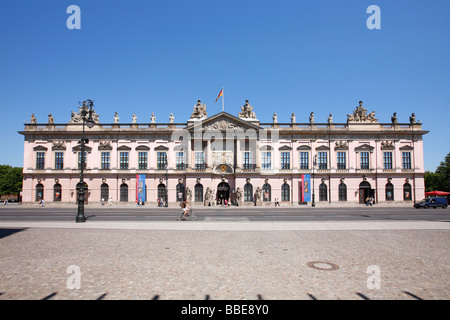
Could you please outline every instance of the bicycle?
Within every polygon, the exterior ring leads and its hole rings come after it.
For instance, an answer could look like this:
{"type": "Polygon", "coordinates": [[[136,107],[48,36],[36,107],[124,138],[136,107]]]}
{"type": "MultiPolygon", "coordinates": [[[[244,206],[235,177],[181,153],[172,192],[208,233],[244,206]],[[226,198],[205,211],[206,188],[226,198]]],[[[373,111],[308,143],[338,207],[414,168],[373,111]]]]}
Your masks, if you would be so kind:
{"type": "MultiPolygon", "coordinates": [[[[184,220],[198,221],[198,216],[192,208],[191,208],[186,215],[184,220]]],[[[177,217],[177,220],[179,220],[183,221],[182,216],[183,216],[183,212],[180,212],[177,217]]]]}

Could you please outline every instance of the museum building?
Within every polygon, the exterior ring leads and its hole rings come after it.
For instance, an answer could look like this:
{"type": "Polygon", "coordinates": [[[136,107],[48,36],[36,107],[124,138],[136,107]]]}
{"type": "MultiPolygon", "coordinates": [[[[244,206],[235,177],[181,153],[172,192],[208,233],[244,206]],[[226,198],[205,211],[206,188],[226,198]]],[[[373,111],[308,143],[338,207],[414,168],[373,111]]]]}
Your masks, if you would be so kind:
{"type": "Polygon", "coordinates": [[[93,113],[93,126],[83,128],[82,105],[77,112],[72,111],[68,123],[56,123],[50,113],[46,123],[38,123],[33,114],[20,133],[24,136],[23,203],[36,203],[43,198],[46,202],[76,203],[82,163],[86,193],[86,204],[110,201],[114,204],[143,202],[147,205],[176,205],[185,200],[194,205],[213,205],[227,201],[233,205],[249,206],[272,205],[277,201],[282,205],[310,205],[314,198],[316,204],[363,203],[369,198],[373,198],[375,203],[420,201],[424,196],[423,135],[427,133],[412,113],[408,122],[399,123],[395,112],[388,123],[380,123],[373,111],[368,113],[361,102],[347,117],[347,123],[334,123],[332,115],[323,123],[317,123],[311,111],[308,123],[298,123],[294,112],[288,122],[279,122],[275,112],[271,123],[261,123],[247,99],[236,116],[223,111],[208,117],[205,105],[198,100],[190,117],[186,122],[176,123],[171,113],[168,122],[157,122],[153,112],[149,122],[139,122],[134,114],[130,122],[121,123],[116,112],[112,122],[101,124],[98,113],[93,113]],[[84,155],[79,144],[83,131],[87,140],[84,155]]]}

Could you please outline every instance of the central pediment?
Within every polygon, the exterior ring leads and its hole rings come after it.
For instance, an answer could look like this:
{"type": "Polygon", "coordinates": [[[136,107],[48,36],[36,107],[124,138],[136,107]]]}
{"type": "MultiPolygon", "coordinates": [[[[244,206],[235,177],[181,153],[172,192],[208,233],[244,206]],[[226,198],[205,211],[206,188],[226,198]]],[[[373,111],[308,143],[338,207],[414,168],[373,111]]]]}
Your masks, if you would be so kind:
{"type": "Polygon", "coordinates": [[[250,129],[259,130],[263,128],[259,125],[259,121],[251,121],[239,118],[225,112],[222,112],[207,118],[200,120],[192,120],[188,121],[187,129],[198,129],[199,125],[203,131],[210,130],[219,130],[223,131],[228,130],[242,130],[244,131],[250,129]]]}

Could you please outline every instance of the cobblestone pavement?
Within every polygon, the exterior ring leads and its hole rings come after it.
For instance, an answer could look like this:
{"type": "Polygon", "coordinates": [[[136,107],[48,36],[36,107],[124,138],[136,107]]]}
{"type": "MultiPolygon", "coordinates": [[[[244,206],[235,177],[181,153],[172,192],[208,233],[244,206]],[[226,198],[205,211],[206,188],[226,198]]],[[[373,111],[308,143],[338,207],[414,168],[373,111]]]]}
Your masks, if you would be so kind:
{"type": "MultiPolygon", "coordinates": [[[[0,299],[164,299],[293,299],[299,300],[318,299],[450,299],[450,258],[448,250],[450,243],[450,230],[405,229],[401,230],[261,230],[253,231],[223,230],[151,230],[75,228],[71,229],[36,227],[16,229],[2,226],[0,230],[0,299]],[[68,289],[67,282],[75,273],[67,273],[68,266],[77,265],[81,272],[81,289],[68,289]],[[367,267],[376,265],[380,271],[380,289],[369,289],[366,282],[371,275],[367,267]],[[320,270],[307,265],[313,261],[329,262],[338,266],[338,270],[320,270]]],[[[316,268],[331,268],[328,264],[315,263],[316,268]]]]}

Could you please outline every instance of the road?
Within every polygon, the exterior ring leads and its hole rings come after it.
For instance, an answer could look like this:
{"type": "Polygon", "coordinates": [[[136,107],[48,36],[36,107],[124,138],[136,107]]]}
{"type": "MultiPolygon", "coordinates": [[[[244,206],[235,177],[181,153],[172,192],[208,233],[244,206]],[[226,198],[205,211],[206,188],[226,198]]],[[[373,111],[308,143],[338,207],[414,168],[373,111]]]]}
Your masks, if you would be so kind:
{"type": "MultiPolygon", "coordinates": [[[[362,221],[374,220],[381,221],[393,220],[430,221],[441,221],[450,222],[450,209],[419,209],[403,207],[364,207],[341,208],[281,207],[258,207],[242,208],[232,207],[228,208],[216,207],[195,208],[200,221],[362,221]]],[[[173,207],[166,208],[146,207],[87,207],[84,212],[89,221],[174,221],[181,209],[173,207]]],[[[78,210],[75,206],[65,207],[47,207],[43,208],[17,205],[0,206],[0,221],[74,221],[78,210]]]]}

